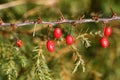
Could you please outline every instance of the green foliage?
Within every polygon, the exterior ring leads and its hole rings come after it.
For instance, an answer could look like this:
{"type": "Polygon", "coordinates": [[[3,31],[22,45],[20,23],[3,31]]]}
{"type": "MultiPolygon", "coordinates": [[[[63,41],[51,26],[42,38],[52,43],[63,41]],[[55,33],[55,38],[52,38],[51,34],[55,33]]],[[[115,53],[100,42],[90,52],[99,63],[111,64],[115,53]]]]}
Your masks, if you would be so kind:
{"type": "MultiPolygon", "coordinates": [[[[54,40],[55,42],[55,47],[56,49],[54,53],[49,53],[46,48],[47,33],[48,28],[46,27],[49,25],[42,25],[36,24],[36,30],[35,35],[33,38],[34,25],[25,26],[19,27],[15,30],[17,31],[12,31],[11,27],[0,27],[0,80],[120,80],[120,63],[119,65],[120,59],[120,31],[119,27],[120,25],[120,21],[114,21],[107,23],[112,27],[113,31],[113,32],[109,39],[110,44],[108,48],[104,49],[100,47],[99,40],[102,35],[102,32],[105,25],[101,23],[87,23],[77,24],[77,26],[73,26],[70,24],[61,24],[53,26],[55,27],[60,27],[62,31],[62,38],[58,40],[54,40]],[[65,44],[65,38],[69,33],[70,35],[70,27],[73,27],[71,33],[74,37],[74,38],[78,39],[77,44],[75,42],[74,46],[69,46],[65,44]],[[23,43],[23,44],[22,48],[17,47],[16,44],[16,38],[22,39],[23,43]],[[36,49],[36,46],[40,46],[38,47],[36,49]]],[[[45,4],[44,0],[24,0],[22,1],[27,1],[27,3],[15,6],[0,10],[0,16],[4,22],[12,23],[19,22],[17,23],[22,22],[26,19],[29,19],[31,21],[35,20],[37,16],[40,16],[43,21],[55,21],[60,17],[57,11],[56,7],[60,9],[66,19],[77,19],[84,14],[86,19],[87,18],[91,18],[91,14],[98,13],[100,13],[100,17],[110,17],[111,13],[110,7],[116,12],[119,17],[120,13],[120,1],[116,0],[62,0],[58,0],[58,3],[51,5],[45,5],[45,4]],[[43,1],[43,2],[39,2],[39,1],[43,1]]],[[[0,5],[3,4],[16,0],[1,0],[0,5]]],[[[53,29],[51,29],[49,38],[53,39],[53,29]]]]}
{"type": "Polygon", "coordinates": [[[50,77],[49,70],[46,64],[45,58],[42,52],[42,48],[41,47],[38,49],[36,49],[34,50],[38,52],[36,56],[35,54],[34,60],[35,58],[36,62],[34,65],[32,70],[35,71],[31,74],[36,76],[35,77],[34,79],[37,80],[52,80],[50,77]]]}

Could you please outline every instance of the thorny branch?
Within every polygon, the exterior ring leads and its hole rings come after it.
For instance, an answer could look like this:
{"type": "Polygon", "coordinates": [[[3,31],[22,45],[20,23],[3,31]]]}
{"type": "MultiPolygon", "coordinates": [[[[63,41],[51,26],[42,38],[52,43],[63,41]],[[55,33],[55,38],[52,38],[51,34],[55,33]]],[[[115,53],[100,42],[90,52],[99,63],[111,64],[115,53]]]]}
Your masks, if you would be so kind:
{"type": "MultiPolygon", "coordinates": [[[[44,21],[40,20],[42,19],[37,18],[37,20],[30,22],[17,23],[15,24],[16,26],[17,27],[29,25],[36,24],[34,23],[43,24],[54,25],[59,24],[68,23],[72,24],[73,23],[77,23],[75,24],[79,23],[83,23],[94,22],[106,22],[106,23],[110,21],[116,20],[120,20],[120,16],[115,16],[117,17],[107,18],[98,18],[97,20],[93,19],[85,19],[73,20],[63,19],[59,21],[50,21],[52,22],[44,21]]],[[[11,26],[11,23],[5,23],[0,20],[0,27],[9,26],[11,26]]]]}

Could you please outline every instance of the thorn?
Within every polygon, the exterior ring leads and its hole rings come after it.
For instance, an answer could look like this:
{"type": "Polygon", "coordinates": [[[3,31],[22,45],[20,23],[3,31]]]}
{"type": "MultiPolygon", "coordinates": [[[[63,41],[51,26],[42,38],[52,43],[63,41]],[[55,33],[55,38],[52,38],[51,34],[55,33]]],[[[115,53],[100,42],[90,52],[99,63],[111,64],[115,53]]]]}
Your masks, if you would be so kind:
{"type": "Polygon", "coordinates": [[[112,7],[110,7],[111,13],[112,11],[111,17],[114,18],[118,15],[113,11],[112,7]]]}
{"type": "Polygon", "coordinates": [[[65,19],[62,13],[58,7],[57,10],[60,16],[60,21],[64,20],[65,19]]]}
{"type": "Polygon", "coordinates": [[[40,17],[38,15],[37,19],[37,23],[40,24],[42,21],[40,17]]]}
{"type": "Polygon", "coordinates": [[[3,22],[1,16],[0,19],[0,24],[1,26],[3,22]]]}
{"type": "Polygon", "coordinates": [[[81,20],[86,16],[84,14],[77,19],[81,20]]]}

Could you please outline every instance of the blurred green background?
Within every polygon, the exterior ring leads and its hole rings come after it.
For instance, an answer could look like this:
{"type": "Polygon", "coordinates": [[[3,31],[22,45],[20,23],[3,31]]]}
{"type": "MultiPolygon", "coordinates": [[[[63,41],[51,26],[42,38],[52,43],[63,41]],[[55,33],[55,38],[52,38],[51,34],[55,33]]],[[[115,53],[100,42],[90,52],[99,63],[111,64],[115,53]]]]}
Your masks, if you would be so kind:
{"type": "MultiPolygon", "coordinates": [[[[85,61],[85,65],[86,71],[82,73],[82,69],[81,64],[78,68],[77,70],[73,75],[72,72],[74,66],[74,63],[72,63],[72,55],[73,51],[70,51],[70,50],[67,45],[65,45],[62,43],[58,44],[57,42],[59,42],[56,39],[56,49],[54,53],[49,53],[46,48],[45,43],[43,47],[44,57],[45,55],[47,65],[51,73],[52,80],[120,80],[120,27],[120,22],[119,20],[117,21],[112,21],[107,24],[112,27],[113,31],[111,36],[109,38],[109,47],[105,49],[100,46],[99,42],[100,36],[90,37],[91,45],[89,48],[87,48],[79,42],[76,46],[82,56],[83,60],[85,61]],[[52,55],[59,55],[59,53],[61,57],[56,57],[52,55]]],[[[17,0],[19,1],[13,0],[0,0],[0,16],[4,22],[9,23],[18,23],[22,22],[27,19],[28,20],[33,21],[38,17],[36,16],[40,16],[43,21],[55,21],[59,19],[59,13],[57,12],[57,8],[59,8],[63,14],[66,19],[78,19],[79,16],[85,15],[85,18],[91,18],[92,13],[100,13],[100,17],[106,18],[111,16],[111,12],[110,8],[111,8],[116,12],[119,17],[120,13],[120,0],[17,0]]],[[[18,76],[16,80],[40,80],[38,79],[32,79],[30,75],[31,68],[34,64],[36,60],[33,60],[34,55],[33,49],[40,43],[47,40],[47,25],[37,25],[36,34],[35,38],[32,36],[33,30],[34,25],[30,25],[26,26],[20,27],[15,31],[10,31],[12,30],[8,27],[0,27],[0,80],[8,80],[3,68],[5,68],[6,63],[8,62],[7,58],[9,57],[12,47],[15,47],[16,37],[23,40],[23,47],[20,49],[16,51],[14,49],[12,50],[14,57],[18,70],[18,76]],[[23,66],[22,68],[19,62],[16,58],[16,54],[22,55],[23,62],[27,65],[23,66]],[[2,56],[4,55],[5,57],[2,56]]],[[[75,31],[76,29],[73,29],[72,33],[75,38],[78,35],[82,29],[82,33],[86,33],[85,32],[89,27],[88,33],[91,32],[102,31],[102,30],[105,26],[101,23],[81,23],[83,24],[78,24],[77,27],[77,31],[75,31]]],[[[60,26],[63,32],[62,38],[60,40],[64,40],[65,36],[70,33],[69,32],[69,26],[73,26],[69,24],[60,24],[56,26],[60,26]]],[[[52,28],[50,37],[53,39],[53,35],[52,34],[53,30],[52,28]]]]}

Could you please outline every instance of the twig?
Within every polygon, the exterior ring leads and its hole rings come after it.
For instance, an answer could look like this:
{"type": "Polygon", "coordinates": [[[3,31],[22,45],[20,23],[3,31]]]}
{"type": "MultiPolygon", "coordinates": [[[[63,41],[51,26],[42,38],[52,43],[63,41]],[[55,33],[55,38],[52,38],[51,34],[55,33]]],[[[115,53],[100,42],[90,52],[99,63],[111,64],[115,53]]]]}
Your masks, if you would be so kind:
{"type": "MultiPolygon", "coordinates": [[[[74,22],[77,23],[82,23],[95,22],[107,22],[115,20],[120,20],[120,17],[118,16],[111,18],[98,18],[98,20],[91,19],[87,19],[75,20],[70,20],[66,19],[59,21],[55,21],[51,22],[53,21],[49,22],[45,21],[42,21],[38,24],[44,24],[53,25],[66,23],[70,23],[70,24],[74,22]]],[[[33,21],[31,22],[17,23],[16,24],[17,27],[29,25],[35,24],[35,21],[33,21]]],[[[5,26],[11,26],[11,23],[2,23],[0,26],[0,27],[5,26]]]]}

